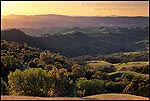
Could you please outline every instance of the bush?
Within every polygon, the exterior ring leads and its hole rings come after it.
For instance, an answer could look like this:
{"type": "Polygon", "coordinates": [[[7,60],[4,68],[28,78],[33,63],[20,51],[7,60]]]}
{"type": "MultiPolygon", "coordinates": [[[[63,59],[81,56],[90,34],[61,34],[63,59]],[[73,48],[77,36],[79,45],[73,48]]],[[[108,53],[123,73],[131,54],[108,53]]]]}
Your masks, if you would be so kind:
{"type": "Polygon", "coordinates": [[[50,65],[47,65],[43,68],[47,71],[52,70],[52,68],[55,66],[48,64],[50,65]]]}
{"type": "Polygon", "coordinates": [[[114,66],[112,65],[103,67],[99,66],[98,68],[98,71],[100,71],[108,73],[115,72],[116,70],[114,66]]]}
{"type": "Polygon", "coordinates": [[[20,69],[21,65],[20,67],[21,64],[19,60],[13,56],[8,55],[6,56],[1,56],[1,76],[6,83],[8,82],[8,80],[7,76],[8,76],[10,71],[15,71],[16,69],[20,69]]]}
{"type": "Polygon", "coordinates": [[[54,66],[51,71],[48,72],[49,77],[50,76],[52,81],[51,82],[52,84],[50,92],[50,96],[56,97],[61,96],[61,97],[66,96],[71,96],[74,91],[74,88],[75,86],[73,81],[69,80],[68,75],[67,69],[61,68],[62,69],[58,69],[54,66]]]}
{"type": "Polygon", "coordinates": [[[85,71],[84,67],[81,66],[77,64],[74,64],[72,67],[72,73],[74,74],[75,78],[85,77],[84,76],[86,75],[86,71],[85,71]]]}
{"type": "Polygon", "coordinates": [[[38,66],[32,61],[31,60],[28,64],[28,66],[32,68],[36,68],[38,66]]]}
{"type": "Polygon", "coordinates": [[[13,95],[18,95],[35,96],[49,96],[49,92],[51,85],[51,81],[50,77],[46,74],[46,71],[41,69],[42,68],[29,68],[31,69],[27,69],[23,71],[18,70],[18,69],[14,72],[10,72],[10,74],[8,76],[8,82],[10,87],[10,91],[12,92],[9,92],[13,95]]]}
{"type": "Polygon", "coordinates": [[[123,93],[132,94],[138,95],[141,96],[149,97],[149,78],[145,77],[146,78],[138,76],[137,76],[135,77],[134,77],[130,83],[130,84],[127,85],[123,92],[123,93]]]}
{"type": "Polygon", "coordinates": [[[89,66],[86,66],[85,69],[86,75],[85,76],[88,80],[91,79],[92,75],[96,74],[95,73],[93,69],[89,66]]]}
{"type": "Polygon", "coordinates": [[[107,93],[122,93],[124,89],[126,86],[127,85],[123,82],[115,82],[109,81],[111,82],[106,83],[105,88],[106,86],[107,93]]]}
{"type": "Polygon", "coordinates": [[[120,79],[127,84],[129,84],[135,76],[132,74],[122,74],[122,75],[120,79]]]}
{"type": "Polygon", "coordinates": [[[147,66],[143,66],[143,70],[142,73],[147,74],[149,74],[149,69],[150,71],[149,66],[148,64],[147,66]]]}
{"type": "Polygon", "coordinates": [[[132,71],[145,74],[149,74],[149,65],[145,66],[139,67],[132,66],[130,69],[129,67],[129,71],[132,71]]]}
{"type": "Polygon", "coordinates": [[[79,89],[80,90],[84,92],[85,92],[85,96],[91,95],[104,93],[105,91],[105,87],[104,89],[105,83],[105,82],[101,80],[95,80],[97,79],[89,80],[88,80],[84,78],[85,79],[81,78],[77,81],[77,85],[79,89]]]}
{"type": "Polygon", "coordinates": [[[8,89],[7,85],[2,79],[1,77],[1,95],[7,95],[8,93],[8,89]]]}
{"type": "Polygon", "coordinates": [[[94,74],[90,77],[93,79],[95,79],[108,80],[108,76],[106,72],[96,71],[95,74],[94,74]]]}
{"type": "Polygon", "coordinates": [[[58,69],[64,68],[63,67],[59,62],[55,62],[54,66],[58,69]]]}

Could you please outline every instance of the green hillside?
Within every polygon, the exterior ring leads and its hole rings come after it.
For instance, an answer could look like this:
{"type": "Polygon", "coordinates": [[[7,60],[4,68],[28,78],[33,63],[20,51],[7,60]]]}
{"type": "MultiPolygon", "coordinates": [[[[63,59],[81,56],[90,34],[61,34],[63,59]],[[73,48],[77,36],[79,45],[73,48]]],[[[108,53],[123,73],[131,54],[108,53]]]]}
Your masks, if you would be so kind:
{"type": "Polygon", "coordinates": [[[124,52],[143,51],[148,50],[149,40],[148,42],[149,30],[145,27],[95,27],[97,28],[90,27],[82,28],[76,27],[74,28],[61,31],[63,32],[60,31],[57,33],[53,35],[48,35],[48,33],[47,33],[41,37],[34,37],[30,36],[18,29],[13,29],[1,31],[1,40],[16,41],[14,42],[23,43],[21,44],[26,43],[31,46],[39,48],[43,50],[49,50],[52,52],[58,52],[65,56],[70,58],[85,55],[93,55],[100,54],[102,55],[107,54],[111,54],[120,52],[124,52]]]}
{"type": "Polygon", "coordinates": [[[149,89],[148,91],[149,83],[149,67],[148,62],[130,62],[125,64],[121,63],[120,64],[128,67],[133,66],[137,66],[129,71],[118,71],[117,68],[120,68],[118,64],[114,64],[107,62],[103,60],[98,61],[94,60],[86,62],[90,65],[80,65],[64,56],[58,53],[53,53],[47,50],[41,50],[35,47],[32,47],[25,43],[24,44],[20,44],[16,42],[1,40],[1,95],[29,96],[48,97],[83,97],[97,94],[114,93],[123,93],[136,95],[140,96],[149,97],[149,89]],[[134,65],[139,63],[141,65],[134,65]]]}

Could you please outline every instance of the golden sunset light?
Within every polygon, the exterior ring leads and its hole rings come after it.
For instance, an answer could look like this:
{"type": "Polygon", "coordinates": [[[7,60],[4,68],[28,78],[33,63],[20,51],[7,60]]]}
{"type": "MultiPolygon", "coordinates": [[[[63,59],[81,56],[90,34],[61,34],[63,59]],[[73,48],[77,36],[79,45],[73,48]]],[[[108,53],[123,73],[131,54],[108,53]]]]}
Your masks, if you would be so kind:
{"type": "Polygon", "coordinates": [[[2,100],[47,100],[121,100],[149,100],[149,19],[149,1],[1,1],[1,80],[1,96],[2,100]]]}
{"type": "Polygon", "coordinates": [[[112,1],[1,1],[1,15],[8,15],[12,14],[19,15],[29,15],[48,14],[58,14],[62,15],[79,16],[109,16],[113,15],[118,16],[149,16],[149,2],[147,1],[122,1],[118,2],[112,1]]]}

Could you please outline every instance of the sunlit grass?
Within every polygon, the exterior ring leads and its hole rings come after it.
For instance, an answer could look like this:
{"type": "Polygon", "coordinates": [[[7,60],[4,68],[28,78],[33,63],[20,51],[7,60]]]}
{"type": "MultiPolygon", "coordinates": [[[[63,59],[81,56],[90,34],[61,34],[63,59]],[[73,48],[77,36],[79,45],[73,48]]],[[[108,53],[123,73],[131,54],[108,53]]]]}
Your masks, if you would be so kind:
{"type": "Polygon", "coordinates": [[[100,67],[104,66],[108,66],[113,65],[111,63],[104,61],[87,61],[87,64],[92,67],[95,67],[102,66],[100,67]]]}
{"type": "Polygon", "coordinates": [[[149,61],[141,61],[139,62],[132,62],[122,63],[112,64],[117,68],[115,69],[120,70],[122,68],[127,68],[125,69],[135,66],[136,67],[140,67],[149,65],[149,61]]]}
{"type": "Polygon", "coordinates": [[[144,74],[131,71],[115,71],[117,72],[107,73],[107,74],[112,77],[115,78],[123,76],[121,75],[124,74],[130,74],[136,76],[149,77],[149,75],[148,74],[144,74]]]}

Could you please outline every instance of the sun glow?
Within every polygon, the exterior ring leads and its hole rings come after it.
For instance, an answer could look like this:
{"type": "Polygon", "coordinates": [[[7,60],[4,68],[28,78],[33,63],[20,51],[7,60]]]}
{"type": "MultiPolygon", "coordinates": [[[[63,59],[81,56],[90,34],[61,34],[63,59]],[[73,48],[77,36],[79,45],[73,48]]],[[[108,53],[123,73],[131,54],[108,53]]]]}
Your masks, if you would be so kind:
{"type": "Polygon", "coordinates": [[[63,15],[80,16],[108,16],[112,15],[123,16],[149,16],[149,2],[147,1],[107,1],[1,1],[1,15],[8,15],[12,14],[21,15],[28,15],[47,14],[59,14],[63,15]]]}

